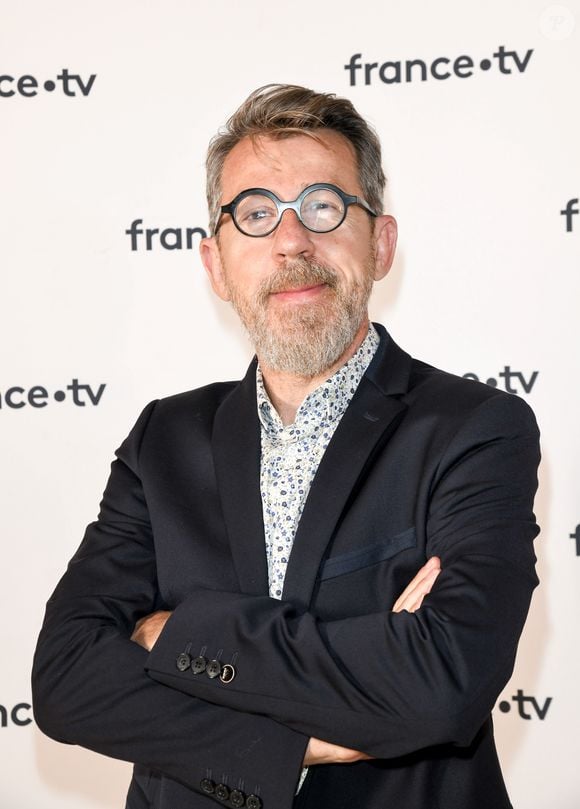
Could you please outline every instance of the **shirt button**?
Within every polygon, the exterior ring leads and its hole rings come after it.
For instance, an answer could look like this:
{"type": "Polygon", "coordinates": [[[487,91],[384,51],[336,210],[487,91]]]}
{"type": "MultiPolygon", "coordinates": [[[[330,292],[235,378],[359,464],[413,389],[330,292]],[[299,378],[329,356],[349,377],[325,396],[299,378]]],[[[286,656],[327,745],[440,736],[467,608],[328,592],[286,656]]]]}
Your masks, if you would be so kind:
{"type": "Polygon", "coordinates": [[[245,797],[244,793],[239,790],[234,789],[230,794],[230,801],[231,805],[237,809],[243,806],[245,801],[245,797]]]}
{"type": "Polygon", "coordinates": [[[191,667],[194,674],[198,674],[202,673],[206,670],[207,660],[204,656],[197,656],[191,663],[191,667]]]}
{"type": "Polygon", "coordinates": [[[229,797],[230,793],[228,788],[223,784],[218,784],[215,789],[215,797],[222,801],[227,801],[229,797]]]}
{"type": "Polygon", "coordinates": [[[246,801],[246,805],[247,809],[261,809],[262,805],[262,800],[257,796],[252,794],[247,797],[246,801]]]}
{"type": "Polygon", "coordinates": [[[205,778],[200,781],[200,786],[203,792],[207,794],[213,794],[215,790],[215,783],[211,779],[205,778]]]}
{"type": "Polygon", "coordinates": [[[178,671],[182,672],[186,671],[189,667],[191,663],[191,658],[189,654],[184,652],[179,654],[176,660],[176,664],[178,671]]]}
{"type": "Polygon", "coordinates": [[[207,676],[211,679],[213,679],[221,674],[221,665],[219,661],[214,659],[207,664],[206,671],[207,676]]]}

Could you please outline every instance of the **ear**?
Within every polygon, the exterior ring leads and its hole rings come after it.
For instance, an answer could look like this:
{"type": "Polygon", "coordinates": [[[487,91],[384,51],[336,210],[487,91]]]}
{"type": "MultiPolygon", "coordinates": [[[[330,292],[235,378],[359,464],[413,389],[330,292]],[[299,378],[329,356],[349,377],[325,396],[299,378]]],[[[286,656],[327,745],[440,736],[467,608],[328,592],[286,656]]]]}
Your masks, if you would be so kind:
{"type": "Polygon", "coordinates": [[[377,281],[385,277],[390,269],[394,258],[397,240],[397,224],[395,219],[389,215],[381,215],[375,219],[374,226],[375,271],[373,280],[377,281]]]}
{"type": "Polygon", "coordinates": [[[231,298],[225,278],[221,257],[216,236],[202,239],[200,243],[200,254],[203,265],[208,276],[213,290],[222,300],[229,301],[231,298]]]}

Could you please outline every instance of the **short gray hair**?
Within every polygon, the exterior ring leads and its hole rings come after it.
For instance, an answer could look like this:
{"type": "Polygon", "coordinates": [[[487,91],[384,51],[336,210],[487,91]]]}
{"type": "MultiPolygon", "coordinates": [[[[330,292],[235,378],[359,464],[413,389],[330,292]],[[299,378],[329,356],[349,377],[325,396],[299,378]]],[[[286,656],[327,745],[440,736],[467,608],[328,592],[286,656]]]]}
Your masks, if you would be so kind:
{"type": "Polygon", "coordinates": [[[245,137],[269,136],[282,138],[297,134],[306,134],[316,137],[315,131],[324,128],[333,130],[344,136],[354,147],[363,194],[372,209],[378,214],[382,212],[385,177],[381,162],[381,146],[375,130],[356,110],[350,100],[327,93],[319,93],[297,85],[268,84],[255,90],[227,121],[225,126],[210,142],[206,163],[207,177],[206,189],[210,223],[210,234],[215,235],[221,211],[221,180],[224,161],[232,149],[245,137]]]}

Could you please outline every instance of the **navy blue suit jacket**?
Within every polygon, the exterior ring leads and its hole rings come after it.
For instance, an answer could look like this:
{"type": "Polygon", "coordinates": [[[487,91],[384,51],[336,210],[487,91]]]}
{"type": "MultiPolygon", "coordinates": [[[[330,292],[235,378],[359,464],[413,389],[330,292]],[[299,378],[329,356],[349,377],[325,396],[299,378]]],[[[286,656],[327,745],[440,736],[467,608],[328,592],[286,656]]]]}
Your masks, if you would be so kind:
{"type": "Polygon", "coordinates": [[[232,807],[254,795],[265,809],[352,809],[506,809],[510,806],[495,752],[490,711],[510,675],[535,579],[532,541],[538,531],[532,510],[539,456],[537,427],[530,409],[520,398],[440,371],[410,357],[379,327],[382,342],[324,455],[307,500],[290,556],[282,601],[269,599],[259,482],[260,432],[256,409],[255,362],[242,382],[216,384],[149,404],[116,455],[97,521],[91,525],[50,601],[35,660],[33,690],[37,723],[52,737],[136,763],[127,805],[132,809],[210,809],[216,802],[232,807]],[[355,764],[312,767],[297,798],[294,793],[309,736],[364,751],[376,758],[355,764]],[[441,557],[442,572],[420,611],[393,614],[390,607],[418,569],[432,554],[441,557]],[[151,654],[129,640],[137,619],[159,608],[174,610],[151,654]],[[182,652],[235,664],[236,677],[229,683],[176,666],[182,652]]]}

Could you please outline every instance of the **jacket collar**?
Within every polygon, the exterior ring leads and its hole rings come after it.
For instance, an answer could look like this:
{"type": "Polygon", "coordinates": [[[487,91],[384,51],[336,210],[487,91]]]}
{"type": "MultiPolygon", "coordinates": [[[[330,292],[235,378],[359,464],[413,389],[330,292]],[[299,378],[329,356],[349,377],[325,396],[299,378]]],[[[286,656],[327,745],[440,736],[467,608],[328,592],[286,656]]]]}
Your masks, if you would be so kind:
{"type": "MultiPolygon", "coordinates": [[[[283,596],[303,609],[308,607],[319,567],[327,547],[351,498],[362,481],[378,450],[382,448],[396,428],[407,406],[399,399],[408,389],[412,358],[397,346],[382,326],[375,324],[381,339],[377,352],[362,379],[325,452],[310,490],[298,528],[287,568],[283,596]]],[[[227,396],[216,412],[212,442],[219,493],[235,566],[242,592],[255,595],[266,595],[268,591],[267,569],[260,489],[260,430],[256,400],[256,362],[254,358],[242,382],[227,396]]]]}

